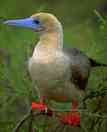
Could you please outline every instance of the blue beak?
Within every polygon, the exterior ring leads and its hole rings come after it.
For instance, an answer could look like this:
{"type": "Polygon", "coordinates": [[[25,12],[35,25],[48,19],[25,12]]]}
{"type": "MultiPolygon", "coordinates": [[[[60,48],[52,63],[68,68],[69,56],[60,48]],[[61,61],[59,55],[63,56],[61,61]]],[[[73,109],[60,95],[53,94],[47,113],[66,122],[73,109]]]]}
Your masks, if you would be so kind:
{"type": "Polygon", "coordinates": [[[10,20],[7,20],[2,23],[13,26],[25,27],[33,29],[36,29],[40,27],[41,26],[37,23],[35,23],[34,19],[31,17],[23,19],[10,20]]]}

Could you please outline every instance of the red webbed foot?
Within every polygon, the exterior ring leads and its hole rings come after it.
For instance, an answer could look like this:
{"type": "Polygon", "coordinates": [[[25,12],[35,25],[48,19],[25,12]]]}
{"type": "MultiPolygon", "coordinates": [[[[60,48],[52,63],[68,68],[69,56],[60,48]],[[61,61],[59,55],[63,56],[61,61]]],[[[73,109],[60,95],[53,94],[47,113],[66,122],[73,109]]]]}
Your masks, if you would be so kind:
{"type": "Polygon", "coordinates": [[[44,101],[45,103],[44,99],[45,100],[43,96],[40,101],[41,102],[32,102],[32,110],[35,111],[33,110],[38,110],[43,114],[50,116],[54,115],[53,114],[53,111],[48,108],[45,104],[44,101]]]}
{"type": "Polygon", "coordinates": [[[32,102],[32,110],[40,110],[42,113],[42,111],[46,111],[47,107],[45,104],[38,102],[32,102]]]}
{"type": "Polygon", "coordinates": [[[70,112],[66,114],[61,116],[60,119],[60,121],[64,124],[73,125],[71,126],[76,126],[80,125],[80,113],[76,112],[70,112]]]}
{"type": "Polygon", "coordinates": [[[80,125],[80,113],[76,111],[77,105],[78,107],[78,102],[77,101],[73,101],[72,106],[71,112],[69,112],[63,115],[61,115],[60,120],[63,124],[68,124],[69,125],[76,126],[80,125]]]}

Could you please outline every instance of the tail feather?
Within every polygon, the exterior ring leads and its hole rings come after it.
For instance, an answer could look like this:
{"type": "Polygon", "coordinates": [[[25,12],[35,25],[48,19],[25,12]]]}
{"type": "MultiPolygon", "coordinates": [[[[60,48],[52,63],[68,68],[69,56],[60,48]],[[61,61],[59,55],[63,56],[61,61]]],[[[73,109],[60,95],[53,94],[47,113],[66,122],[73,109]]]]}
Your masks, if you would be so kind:
{"type": "Polygon", "coordinates": [[[107,67],[107,64],[105,64],[98,62],[97,61],[90,58],[89,59],[92,67],[102,66],[107,67]]]}

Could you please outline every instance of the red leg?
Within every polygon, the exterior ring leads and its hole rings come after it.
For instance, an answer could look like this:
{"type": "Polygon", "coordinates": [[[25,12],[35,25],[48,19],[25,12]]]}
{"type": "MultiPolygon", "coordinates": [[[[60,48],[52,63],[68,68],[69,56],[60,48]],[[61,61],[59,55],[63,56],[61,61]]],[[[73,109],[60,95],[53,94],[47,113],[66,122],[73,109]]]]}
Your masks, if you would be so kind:
{"type": "Polygon", "coordinates": [[[72,102],[72,106],[71,111],[76,111],[77,107],[78,107],[78,103],[77,100],[73,100],[72,102]]]}
{"type": "Polygon", "coordinates": [[[72,105],[71,112],[66,113],[66,114],[61,116],[60,119],[60,120],[62,123],[71,125],[75,126],[80,125],[80,113],[76,111],[76,110],[78,106],[78,102],[75,100],[73,100],[72,105]]]}
{"type": "Polygon", "coordinates": [[[40,103],[43,104],[45,104],[45,100],[46,100],[45,96],[42,96],[40,99],[40,103]]]}

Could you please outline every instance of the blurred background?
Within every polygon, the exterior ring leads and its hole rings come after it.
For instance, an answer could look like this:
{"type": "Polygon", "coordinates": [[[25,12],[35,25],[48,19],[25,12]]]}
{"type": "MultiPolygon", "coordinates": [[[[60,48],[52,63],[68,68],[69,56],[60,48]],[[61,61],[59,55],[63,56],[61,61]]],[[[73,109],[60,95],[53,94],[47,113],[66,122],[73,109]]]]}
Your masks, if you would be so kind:
{"type": "MultiPolygon", "coordinates": [[[[0,132],[11,132],[13,128],[23,115],[27,112],[30,105],[31,100],[37,98],[33,91],[33,85],[29,79],[27,72],[27,59],[31,56],[32,50],[34,46],[38,40],[38,35],[34,32],[28,29],[19,28],[15,27],[10,27],[2,24],[2,18],[6,19],[21,18],[29,16],[33,14],[41,11],[43,12],[47,12],[55,14],[61,22],[63,26],[64,30],[64,40],[65,46],[68,46],[80,48],[84,53],[100,62],[107,64],[107,5],[107,0],[85,0],[79,1],[81,0],[48,0],[0,0],[0,59],[0,132]]],[[[87,89],[97,89],[99,85],[102,81],[102,79],[107,77],[107,68],[97,68],[92,71],[87,89]]],[[[103,128],[103,132],[107,132],[107,121],[104,120],[102,128],[103,128]]],[[[91,110],[95,110],[96,102],[94,105],[91,100],[90,106],[91,110]]],[[[107,81],[103,81],[103,87],[107,87],[107,81]]],[[[41,126],[39,128],[40,132],[44,131],[41,126]]],[[[104,108],[103,112],[107,112],[104,108]]],[[[97,101],[96,97],[94,100],[97,101]]]]}

